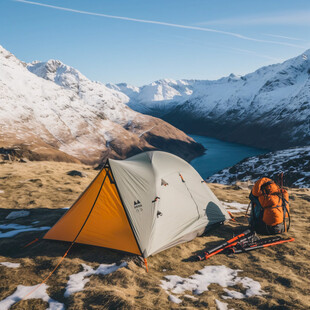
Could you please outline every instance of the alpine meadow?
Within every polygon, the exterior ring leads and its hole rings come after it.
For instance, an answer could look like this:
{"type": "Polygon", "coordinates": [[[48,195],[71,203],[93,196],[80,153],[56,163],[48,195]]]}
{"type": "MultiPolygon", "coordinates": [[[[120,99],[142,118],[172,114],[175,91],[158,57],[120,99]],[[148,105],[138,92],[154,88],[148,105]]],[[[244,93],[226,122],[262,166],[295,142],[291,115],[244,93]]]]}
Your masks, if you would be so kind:
{"type": "Polygon", "coordinates": [[[250,310],[305,310],[310,308],[310,246],[308,240],[310,216],[310,5],[308,0],[244,1],[159,0],[155,2],[139,0],[75,0],[2,0],[0,4],[0,309],[101,310],[171,309],[250,310]]]}

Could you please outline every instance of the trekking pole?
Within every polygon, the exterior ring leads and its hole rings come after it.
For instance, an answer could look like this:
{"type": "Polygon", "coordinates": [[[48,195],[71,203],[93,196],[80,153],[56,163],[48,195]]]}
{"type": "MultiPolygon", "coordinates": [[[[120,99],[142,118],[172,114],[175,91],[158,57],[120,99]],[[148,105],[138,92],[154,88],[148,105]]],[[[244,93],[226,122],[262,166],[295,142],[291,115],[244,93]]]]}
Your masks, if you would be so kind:
{"type": "Polygon", "coordinates": [[[267,247],[284,243],[289,242],[291,242],[295,240],[294,238],[289,238],[291,239],[286,239],[277,241],[264,244],[254,245],[247,247],[245,247],[241,249],[232,249],[234,254],[237,254],[254,250],[267,247]]]}
{"type": "Polygon", "coordinates": [[[262,239],[251,240],[250,241],[248,237],[246,241],[241,240],[238,242],[237,242],[236,246],[233,246],[229,248],[231,254],[235,253],[238,250],[254,246],[256,246],[264,244],[278,241],[282,239],[280,236],[273,236],[275,237],[266,238],[262,239]]]}
{"type": "Polygon", "coordinates": [[[251,230],[247,230],[242,233],[223,243],[218,246],[215,247],[210,250],[205,252],[205,255],[201,257],[201,256],[198,255],[198,259],[201,260],[207,259],[212,256],[219,253],[225,249],[232,246],[235,246],[239,240],[248,236],[255,233],[251,232],[251,230]]]}
{"type": "Polygon", "coordinates": [[[283,218],[284,230],[286,233],[289,229],[290,225],[290,213],[287,209],[285,204],[286,200],[285,200],[283,192],[284,190],[284,174],[282,171],[279,175],[280,190],[281,194],[282,204],[284,206],[283,211],[283,218]],[[286,217],[286,211],[288,213],[289,223],[287,228],[286,217]]]}
{"type": "Polygon", "coordinates": [[[250,201],[246,210],[245,215],[247,218],[248,211],[251,205],[251,201],[250,201]]]}
{"type": "Polygon", "coordinates": [[[283,189],[283,184],[284,174],[282,171],[279,176],[280,182],[279,181],[280,185],[280,188],[283,189]]]}
{"type": "Polygon", "coordinates": [[[257,245],[261,245],[269,243],[276,242],[282,240],[284,240],[280,237],[282,236],[276,236],[268,238],[260,239],[256,241],[251,244],[248,245],[249,247],[257,245]]]}

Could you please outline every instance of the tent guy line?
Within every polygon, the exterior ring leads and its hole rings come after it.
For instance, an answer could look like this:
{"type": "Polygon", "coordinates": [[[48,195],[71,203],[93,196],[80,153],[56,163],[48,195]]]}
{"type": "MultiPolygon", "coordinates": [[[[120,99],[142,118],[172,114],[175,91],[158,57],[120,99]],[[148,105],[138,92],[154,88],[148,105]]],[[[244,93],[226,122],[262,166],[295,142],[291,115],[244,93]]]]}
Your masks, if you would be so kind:
{"type": "Polygon", "coordinates": [[[305,46],[298,45],[284,42],[280,42],[276,41],[259,39],[246,36],[238,33],[223,31],[215,29],[201,27],[184,25],[164,22],[149,20],[139,19],[127,17],[111,15],[80,10],[51,5],[38,2],[29,1],[25,0],[12,0],[14,1],[32,5],[35,5],[60,10],[76,13],[101,17],[114,19],[130,21],[142,23],[153,24],[171,27],[200,31],[209,32],[235,37],[244,40],[252,41],[256,42],[273,44],[305,49],[305,46]]]}

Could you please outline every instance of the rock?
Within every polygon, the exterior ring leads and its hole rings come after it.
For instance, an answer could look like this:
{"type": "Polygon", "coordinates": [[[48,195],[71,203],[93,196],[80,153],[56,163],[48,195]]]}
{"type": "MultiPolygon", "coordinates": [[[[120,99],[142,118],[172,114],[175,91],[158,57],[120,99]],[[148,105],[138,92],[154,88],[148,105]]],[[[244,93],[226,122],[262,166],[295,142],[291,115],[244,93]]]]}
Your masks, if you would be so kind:
{"type": "Polygon", "coordinates": [[[72,176],[87,177],[87,174],[84,173],[80,171],[76,170],[72,170],[68,172],[67,171],[67,175],[72,176]]]}
{"type": "Polygon", "coordinates": [[[249,180],[247,181],[242,182],[240,181],[235,181],[237,182],[233,185],[237,188],[243,190],[247,190],[252,188],[254,184],[254,183],[249,180]]]}

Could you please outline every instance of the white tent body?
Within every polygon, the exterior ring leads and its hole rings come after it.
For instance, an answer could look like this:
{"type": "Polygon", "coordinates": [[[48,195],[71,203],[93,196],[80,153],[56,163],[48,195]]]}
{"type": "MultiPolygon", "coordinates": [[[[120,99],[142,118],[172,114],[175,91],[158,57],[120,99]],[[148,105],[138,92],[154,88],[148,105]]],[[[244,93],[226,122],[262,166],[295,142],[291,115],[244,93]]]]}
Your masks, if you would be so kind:
{"type": "Polygon", "coordinates": [[[195,169],[185,161],[178,157],[169,153],[158,151],[152,151],[139,154],[125,160],[109,160],[109,165],[125,210],[132,229],[141,252],[144,258],[183,242],[191,240],[202,233],[207,226],[224,221],[230,218],[227,212],[195,169]]]}

